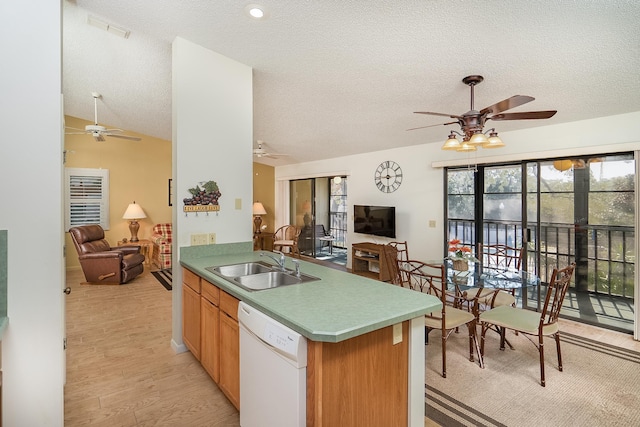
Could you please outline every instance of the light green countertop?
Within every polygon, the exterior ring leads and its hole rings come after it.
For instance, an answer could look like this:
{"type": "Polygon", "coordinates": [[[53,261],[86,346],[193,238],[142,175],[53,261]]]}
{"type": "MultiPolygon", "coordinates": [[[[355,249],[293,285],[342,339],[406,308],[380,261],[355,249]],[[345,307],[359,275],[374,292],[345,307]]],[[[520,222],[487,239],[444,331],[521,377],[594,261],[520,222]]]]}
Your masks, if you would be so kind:
{"type": "MultiPolygon", "coordinates": [[[[326,342],[338,342],[407,320],[412,319],[441,308],[441,302],[435,297],[364,277],[303,261],[300,262],[301,272],[321,278],[321,280],[260,291],[248,291],[204,269],[208,267],[251,261],[262,261],[275,264],[269,257],[259,257],[260,252],[246,252],[235,254],[228,254],[182,259],[180,264],[241,300],[291,328],[311,340],[326,342]]],[[[287,257],[286,268],[293,268],[292,258],[287,257]]]]}

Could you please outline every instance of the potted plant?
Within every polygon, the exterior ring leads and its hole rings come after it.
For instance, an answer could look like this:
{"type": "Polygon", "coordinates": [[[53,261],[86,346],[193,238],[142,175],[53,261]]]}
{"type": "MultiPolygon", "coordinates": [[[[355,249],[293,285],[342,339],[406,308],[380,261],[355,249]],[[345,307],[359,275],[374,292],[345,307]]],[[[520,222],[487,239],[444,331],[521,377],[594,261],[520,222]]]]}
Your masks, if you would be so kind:
{"type": "Polygon", "coordinates": [[[453,266],[454,270],[463,271],[467,271],[469,267],[469,261],[477,261],[477,259],[471,254],[472,250],[469,246],[462,245],[460,239],[453,239],[448,242],[449,248],[448,250],[450,254],[447,258],[453,262],[453,266]]]}

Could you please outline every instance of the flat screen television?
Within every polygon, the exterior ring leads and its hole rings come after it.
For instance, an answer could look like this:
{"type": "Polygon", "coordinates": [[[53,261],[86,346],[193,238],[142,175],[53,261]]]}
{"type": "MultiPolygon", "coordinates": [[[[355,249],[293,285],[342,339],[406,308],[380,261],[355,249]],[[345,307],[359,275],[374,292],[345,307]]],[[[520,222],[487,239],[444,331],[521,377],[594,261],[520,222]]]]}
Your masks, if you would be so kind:
{"type": "Polygon", "coordinates": [[[354,205],[354,232],[359,233],[394,238],[396,237],[395,218],[395,207],[366,205],[354,205]]]}

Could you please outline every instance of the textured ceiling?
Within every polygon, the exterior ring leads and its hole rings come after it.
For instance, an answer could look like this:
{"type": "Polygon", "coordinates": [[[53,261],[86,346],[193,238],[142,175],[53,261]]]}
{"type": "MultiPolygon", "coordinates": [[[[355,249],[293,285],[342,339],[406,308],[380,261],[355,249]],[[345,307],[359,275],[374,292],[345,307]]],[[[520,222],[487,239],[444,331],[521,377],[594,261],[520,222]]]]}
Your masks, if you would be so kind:
{"type": "Polygon", "coordinates": [[[104,95],[98,111],[99,123],[171,140],[171,42],[177,35],[254,68],[254,139],[264,140],[269,151],[290,154],[277,160],[261,158],[262,162],[274,165],[301,162],[445,140],[451,125],[406,132],[408,128],[444,123],[446,118],[413,114],[414,110],[461,114],[470,109],[469,88],[460,81],[466,75],[481,74],[486,80],[475,88],[475,106],[477,110],[516,94],[534,96],[536,100],[508,112],[558,109],[553,119],[495,122],[498,132],[579,120],[640,110],[640,30],[640,3],[636,0],[522,0],[393,0],[372,2],[337,0],[271,0],[259,2],[267,9],[267,19],[252,21],[243,10],[248,2],[233,0],[140,0],[64,0],[63,85],[65,114],[93,121],[93,90],[104,95]],[[88,14],[132,31],[126,40],[86,23],[88,14]]]}

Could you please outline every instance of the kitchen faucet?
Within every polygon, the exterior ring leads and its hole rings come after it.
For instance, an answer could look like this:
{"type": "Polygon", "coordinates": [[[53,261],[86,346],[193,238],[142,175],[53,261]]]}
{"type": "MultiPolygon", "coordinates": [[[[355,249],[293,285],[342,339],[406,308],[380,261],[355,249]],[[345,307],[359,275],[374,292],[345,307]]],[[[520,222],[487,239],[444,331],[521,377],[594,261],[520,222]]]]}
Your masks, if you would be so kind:
{"type": "Polygon", "coordinates": [[[295,275],[298,279],[299,278],[301,277],[300,268],[300,261],[296,259],[292,259],[293,264],[294,262],[295,268],[295,275]]]}
{"type": "Polygon", "coordinates": [[[286,271],[285,265],[285,261],[286,259],[284,253],[281,252],[276,250],[273,250],[273,252],[279,254],[280,258],[278,259],[272,255],[261,252],[260,255],[261,257],[266,255],[268,257],[274,260],[278,265],[280,270],[284,272],[285,271],[286,271]]]}

